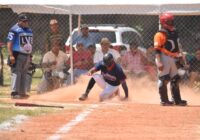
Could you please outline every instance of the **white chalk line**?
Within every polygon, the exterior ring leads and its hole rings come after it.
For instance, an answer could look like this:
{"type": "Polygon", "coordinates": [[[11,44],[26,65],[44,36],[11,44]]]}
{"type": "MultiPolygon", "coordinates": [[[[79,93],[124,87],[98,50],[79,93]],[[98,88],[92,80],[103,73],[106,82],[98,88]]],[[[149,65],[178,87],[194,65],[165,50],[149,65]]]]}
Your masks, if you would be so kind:
{"type": "Polygon", "coordinates": [[[65,134],[69,132],[72,128],[72,127],[76,125],[82,121],[90,114],[91,114],[92,111],[100,105],[94,104],[90,106],[88,108],[82,112],[72,120],[63,126],[53,135],[48,138],[48,140],[60,140],[62,136],[62,134],[65,134]]]}
{"type": "Polygon", "coordinates": [[[24,115],[18,115],[0,124],[0,130],[13,130],[13,128],[15,125],[23,123],[24,121],[28,119],[28,117],[24,115]]]}

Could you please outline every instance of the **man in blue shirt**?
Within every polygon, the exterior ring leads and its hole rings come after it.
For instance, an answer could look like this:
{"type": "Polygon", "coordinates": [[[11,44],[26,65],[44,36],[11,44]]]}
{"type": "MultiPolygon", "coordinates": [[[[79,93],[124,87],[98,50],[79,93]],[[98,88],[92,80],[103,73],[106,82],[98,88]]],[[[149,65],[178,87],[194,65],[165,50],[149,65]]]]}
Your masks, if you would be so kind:
{"type": "Polygon", "coordinates": [[[28,69],[30,59],[30,55],[32,52],[33,39],[33,35],[32,31],[29,27],[29,21],[28,17],[24,14],[20,14],[18,17],[18,21],[9,31],[7,39],[7,47],[9,56],[8,61],[8,63],[11,68],[11,74],[12,72],[11,79],[11,97],[14,98],[22,98],[27,97],[26,92],[26,77],[28,69]]]}
{"type": "Polygon", "coordinates": [[[81,34],[80,34],[76,37],[72,38],[72,43],[73,45],[79,43],[77,42],[82,42],[84,47],[85,48],[86,48],[91,44],[95,44],[94,41],[93,37],[89,34],[89,29],[87,25],[86,24],[82,24],[84,25],[81,25],[81,34]]]}
{"type": "Polygon", "coordinates": [[[108,53],[106,53],[103,58],[103,61],[98,62],[93,68],[89,70],[88,75],[92,75],[92,77],[89,82],[85,93],[78,99],[82,101],[86,99],[87,99],[89,93],[93,87],[96,82],[103,90],[101,94],[100,95],[100,101],[103,101],[110,98],[114,95],[119,92],[119,85],[121,84],[125,94],[124,100],[128,98],[128,88],[126,82],[126,76],[123,71],[120,65],[116,63],[115,62],[113,57],[112,54],[108,53]],[[98,71],[101,71],[101,74],[92,74],[98,71]]]}

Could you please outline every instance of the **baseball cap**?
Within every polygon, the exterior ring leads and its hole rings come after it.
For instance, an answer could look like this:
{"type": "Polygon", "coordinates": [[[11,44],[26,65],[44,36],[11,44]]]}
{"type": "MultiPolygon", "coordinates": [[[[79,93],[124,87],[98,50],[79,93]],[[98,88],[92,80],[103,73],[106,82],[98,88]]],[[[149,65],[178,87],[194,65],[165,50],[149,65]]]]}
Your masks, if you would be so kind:
{"type": "Polygon", "coordinates": [[[85,29],[83,28],[88,29],[88,25],[84,24],[82,24],[81,27],[81,29],[85,29]]]}
{"type": "Polygon", "coordinates": [[[100,44],[111,44],[110,40],[107,38],[102,38],[100,44]]]}
{"type": "Polygon", "coordinates": [[[18,19],[20,21],[29,21],[29,20],[26,14],[19,14],[18,19]]]}
{"type": "Polygon", "coordinates": [[[55,19],[51,19],[50,21],[50,25],[57,24],[59,22],[55,19]]]}

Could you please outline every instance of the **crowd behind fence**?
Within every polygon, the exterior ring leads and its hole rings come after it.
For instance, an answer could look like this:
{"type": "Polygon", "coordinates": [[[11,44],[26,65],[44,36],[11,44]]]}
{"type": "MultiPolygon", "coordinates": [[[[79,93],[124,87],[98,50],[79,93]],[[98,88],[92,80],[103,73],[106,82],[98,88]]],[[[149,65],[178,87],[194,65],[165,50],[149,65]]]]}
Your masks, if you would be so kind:
{"type": "MultiPolygon", "coordinates": [[[[159,25],[159,15],[132,15],[114,14],[111,15],[81,15],[81,24],[123,24],[129,27],[135,28],[142,36],[143,40],[143,47],[148,48],[153,42],[153,38],[154,34],[158,31],[159,25]]],[[[46,33],[50,31],[49,24],[50,19],[56,19],[59,25],[59,29],[61,33],[64,37],[66,42],[70,33],[69,24],[69,15],[49,14],[44,14],[26,13],[30,19],[30,27],[32,28],[34,36],[33,43],[33,55],[36,54],[43,54],[44,49],[45,37],[46,33]]],[[[200,47],[200,28],[199,24],[200,20],[200,15],[192,15],[188,16],[182,15],[180,16],[175,16],[175,24],[178,31],[181,43],[183,46],[183,50],[191,54],[194,54],[197,48],[200,47]]],[[[0,8],[0,42],[6,42],[6,38],[8,34],[10,27],[16,23],[18,15],[11,10],[13,9],[7,8],[0,8]]],[[[72,15],[72,30],[78,26],[78,15],[72,15]]],[[[42,59],[42,55],[41,55],[40,59],[42,59]]]]}

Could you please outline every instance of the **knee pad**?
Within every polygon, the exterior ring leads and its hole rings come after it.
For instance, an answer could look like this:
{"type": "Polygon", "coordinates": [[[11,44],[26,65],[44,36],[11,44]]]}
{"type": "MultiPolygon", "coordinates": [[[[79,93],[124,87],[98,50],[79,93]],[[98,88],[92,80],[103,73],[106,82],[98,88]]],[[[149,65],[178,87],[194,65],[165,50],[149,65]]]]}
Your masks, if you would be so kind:
{"type": "Polygon", "coordinates": [[[171,83],[178,84],[180,81],[180,76],[179,75],[175,75],[172,79],[171,77],[171,83]]]}
{"type": "Polygon", "coordinates": [[[167,84],[168,84],[170,80],[170,76],[169,75],[165,75],[160,77],[159,78],[158,86],[160,87],[165,86],[167,86],[167,84]]]}

